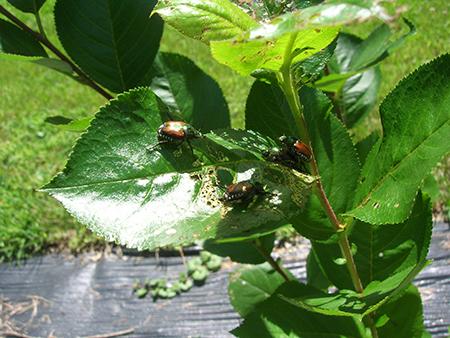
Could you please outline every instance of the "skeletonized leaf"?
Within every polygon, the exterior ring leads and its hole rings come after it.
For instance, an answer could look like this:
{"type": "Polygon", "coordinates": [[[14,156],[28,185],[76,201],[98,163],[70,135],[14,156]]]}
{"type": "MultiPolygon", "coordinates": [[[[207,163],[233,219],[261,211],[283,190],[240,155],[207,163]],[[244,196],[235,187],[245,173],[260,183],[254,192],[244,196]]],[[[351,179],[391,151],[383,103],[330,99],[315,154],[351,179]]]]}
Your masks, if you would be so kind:
{"type": "MultiPolygon", "coordinates": [[[[330,100],[322,93],[310,88],[303,88],[301,92],[301,100],[304,106],[304,112],[310,132],[312,142],[324,188],[333,207],[338,212],[344,212],[353,205],[352,199],[360,172],[356,151],[353,146],[350,136],[343,125],[336,117],[329,113],[332,108],[330,100]]],[[[294,120],[281,90],[276,86],[256,81],[251,89],[246,106],[246,127],[270,136],[275,139],[284,134],[287,135],[298,136],[294,120]]],[[[329,239],[335,234],[335,230],[324,211],[319,200],[312,194],[301,217],[291,220],[298,231],[307,238],[324,241],[329,239]]]]}
{"type": "Polygon", "coordinates": [[[255,21],[238,7],[227,0],[161,0],[157,7],[156,12],[163,17],[165,22],[189,37],[208,43],[211,41],[228,39],[240,34],[258,25],[255,21]]]}
{"type": "Polygon", "coordinates": [[[130,247],[150,249],[160,246],[188,243],[201,239],[234,237],[263,233],[286,224],[288,219],[302,208],[314,179],[289,169],[282,168],[262,160],[261,152],[273,144],[271,140],[251,131],[225,130],[207,134],[202,138],[191,141],[194,153],[186,143],[180,146],[161,145],[151,150],[147,149],[157,144],[157,130],[162,121],[168,118],[166,108],[148,88],[141,88],[122,94],[98,112],[87,131],[78,141],[63,172],[58,175],[42,189],[60,201],[76,217],[96,232],[110,240],[114,240],[130,247]],[[251,180],[261,183],[267,193],[258,197],[249,205],[224,205],[219,199],[227,183],[251,180]],[[229,182],[222,181],[222,177],[230,178],[229,182]]]}

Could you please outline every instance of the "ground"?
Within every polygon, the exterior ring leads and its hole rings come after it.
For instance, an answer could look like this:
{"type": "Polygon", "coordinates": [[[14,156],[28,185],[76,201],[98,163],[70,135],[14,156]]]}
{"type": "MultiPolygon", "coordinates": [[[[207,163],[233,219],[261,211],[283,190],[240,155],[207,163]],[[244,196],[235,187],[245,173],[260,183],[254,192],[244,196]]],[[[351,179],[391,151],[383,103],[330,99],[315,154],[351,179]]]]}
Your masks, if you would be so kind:
{"type": "MultiPolygon", "coordinates": [[[[0,60],[0,176],[0,261],[19,258],[54,247],[65,248],[76,251],[98,243],[97,238],[70,217],[55,200],[35,190],[47,182],[57,171],[62,169],[72,146],[78,135],[60,130],[43,122],[46,117],[56,115],[78,118],[92,115],[106,101],[95,92],[59,74],[33,64],[0,60]]],[[[421,64],[447,51],[449,47],[448,40],[450,3],[446,0],[419,1],[415,0],[403,0],[395,2],[410,9],[405,15],[417,26],[417,34],[383,63],[382,68],[384,80],[380,95],[380,100],[391,90],[400,79],[421,64]]],[[[219,83],[224,92],[232,113],[233,126],[242,128],[245,99],[253,79],[240,77],[225,67],[217,64],[210,58],[206,45],[190,40],[167,28],[163,37],[162,50],[176,52],[188,56],[219,83]]],[[[448,204],[448,170],[450,164],[447,158],[435,173],[440,184],[442,192],[440,200],[448,204]]],[[[51,40],[57,40],[52,18],[53,0],[48,0],[42,10],[44,25],[51,40]]],[[[362,36],[367,35],[370,27],[359,28],[355,33],[362,36]]],[[[27,23],[34,26],[33,17],[22,15],[27,23]]]]}

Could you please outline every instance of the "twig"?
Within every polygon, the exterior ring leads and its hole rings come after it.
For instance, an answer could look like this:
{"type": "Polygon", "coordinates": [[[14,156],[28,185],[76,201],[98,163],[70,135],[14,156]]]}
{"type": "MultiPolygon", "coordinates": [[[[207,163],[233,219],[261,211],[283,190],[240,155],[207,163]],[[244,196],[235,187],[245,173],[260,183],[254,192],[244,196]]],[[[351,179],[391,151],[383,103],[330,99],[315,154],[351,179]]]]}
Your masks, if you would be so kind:
{"type": "Polygon", "coordinates": [[[20,333],[12,330],[8,330],[6,331],[0,331],[0,335],[5,336],[21,338],[32,338],[34,337],[23,334],[20,333]]]}
{"type": "Polygon", "coordinates": [[[116,337],[126,335],[134,332],[135,330],[135,328],[132,328],[120,331],[119,331],[103,334],[96,335],[90,336],[86,336],[80,338],[105,338],[116,337]]]}
{"type": "Polygon", "coordinates": [[[69,64],[73,71],[84,80],[85,83],[104,97],[109,100],[113,98],[113,96],[107,92],[91,79],[77,66],[55,46],[44,36],[42,34],[35,31],[29,27],[10,12],[7,9],[0,5],[0,12],[23,30],[27,32],[40,42],[50,50],[60,59],[65,62],[69,64]]]}

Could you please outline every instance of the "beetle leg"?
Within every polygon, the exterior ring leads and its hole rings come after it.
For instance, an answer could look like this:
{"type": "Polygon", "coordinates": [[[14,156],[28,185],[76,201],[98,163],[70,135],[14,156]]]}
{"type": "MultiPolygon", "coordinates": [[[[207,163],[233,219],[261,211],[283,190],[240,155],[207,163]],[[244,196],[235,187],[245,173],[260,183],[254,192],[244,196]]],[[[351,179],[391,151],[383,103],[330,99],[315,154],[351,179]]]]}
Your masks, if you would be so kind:
{"type": "Polygon", "coordinates": [[[161,141],[159,141],[159,142],[149,147],[146,147],[146,150],[150,152],[154,150],[154,149],[162,144],[165,144],[170,143],[169,141],[165,140],[161,141]]]}
{"type": "Polygon", "coordinates": [[[191,151],[192,155],[196,160],[197,158],[197,157],[194,152],[194,150],[189,140],[187,139],[186,138],[186,143],[187,143],[191,151]]]}

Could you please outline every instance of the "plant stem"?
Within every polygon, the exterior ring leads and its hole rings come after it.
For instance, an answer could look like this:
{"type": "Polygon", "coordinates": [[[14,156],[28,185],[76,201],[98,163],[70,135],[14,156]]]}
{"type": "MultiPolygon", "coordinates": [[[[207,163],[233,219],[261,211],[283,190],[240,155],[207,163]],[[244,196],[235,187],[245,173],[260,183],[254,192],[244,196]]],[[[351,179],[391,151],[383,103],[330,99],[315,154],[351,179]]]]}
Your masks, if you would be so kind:
{"type": "Polygon", "coordinates": [[[5,8],[0,5],[0,13],[4,15],[23,30],[31,34],[34,38],[40,42],[50,50],[61,60],[69,64],[72,69],[79,77],[83,79],[85,83],[104,97],[109,100],[113,98],[113,96],[103,89],[97,83],[92,80],[77,66],[55,46],[41,33],[35,31],[29,27],[24,23],[5,8]]]}
{"type": "MultiPolygon", "coordinates": [[[[316,178],[316,186],[319,199],[328,217],[336,230],[339,234],[339,244],[342,254],[346,261],[346,265],[352,280],[355,290],[361,294],[364,290],[361,280],[359,276],[353,256],[351,251],[351,247],[345,229],[345,224],[341,224],[336,215],[327,197],[322,184],[318,167],[306,122],[303,114],[303,110],[298,93],[295,88],[294,82],[292,77],[291,66],[292,58],[286,57],[287,53],[292,54],[292,50],[293,42],[288,44],[285,54],[285,60],[278,77],[279,82],[287,100],[295,121],[302,140],[310,147],[312,155],[311,162],[310,161],[312,173],[316,178]]],[[[377,331],[372,318],[369,314],[367,321],[372,333],[373,338],[378,338],[377,331]]],[[[295,40],[298,34],[292,34],[290,42],[295,40]]]]}
{"type": "Polygon", "coordinates": [[[272,257],[270,253],[266,251],[259,238],[255,239],[254,244],[257,250],[272,267],[275,271],[276,271],[284,278],[286,282],[290,281],[290,279],[286,273],[272,257]]]}

